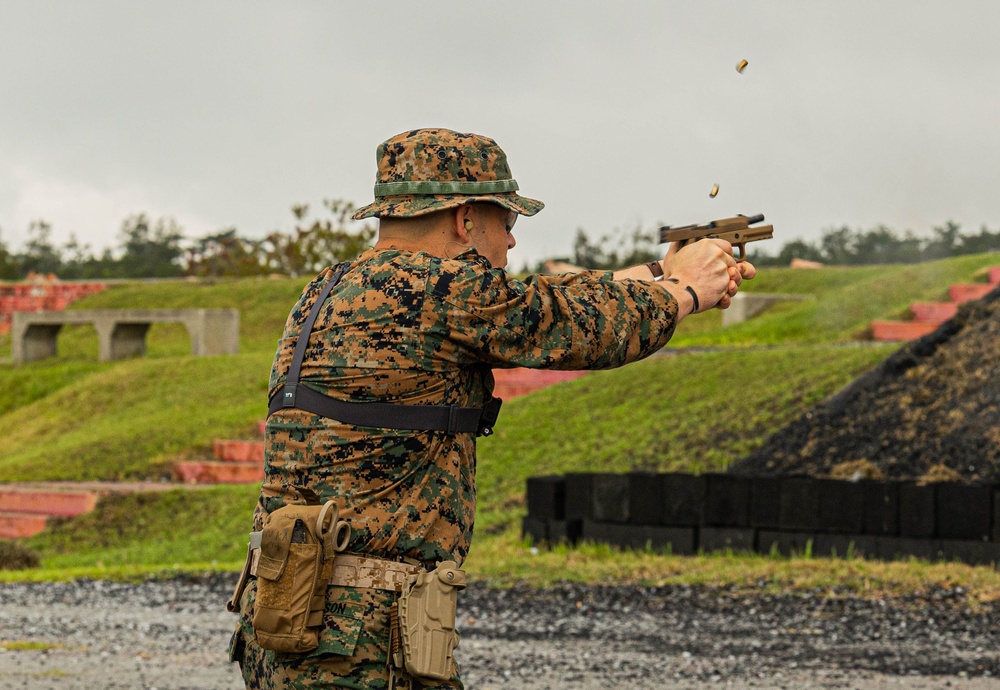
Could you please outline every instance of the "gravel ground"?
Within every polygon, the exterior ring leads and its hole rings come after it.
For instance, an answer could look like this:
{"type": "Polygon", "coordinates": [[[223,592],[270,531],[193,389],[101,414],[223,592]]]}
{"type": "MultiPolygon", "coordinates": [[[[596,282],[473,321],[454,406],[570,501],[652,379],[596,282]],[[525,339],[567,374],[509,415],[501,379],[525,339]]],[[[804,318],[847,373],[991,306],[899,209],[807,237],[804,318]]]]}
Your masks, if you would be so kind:
{"type": "MultiPolygon", "coordinates": [[[[829,688],[1000,689],[1000,605],[969,606],[961,589],[935,591],[927,596],[872,601],[822,592],[784,595],[739,594],[723,589],[680,587],[663,588],[560,586],[542,590],[491,590],[475,583],[464,592],[460,616],[463,638],[458,654],[469,689],[652,687],[688,689],[707,687],[750,688],[829,688]]],[[[132,584],[96,581],[0,585],[0,636],[6,643],[0,654],[0,688],[241,688],[237,668],[225,662],[225,649],[235,618],[222,609],[234,576],[224,575],[132,584]],[[18,649],[17,642],[47,643],[46,650],[18,649]]]]}

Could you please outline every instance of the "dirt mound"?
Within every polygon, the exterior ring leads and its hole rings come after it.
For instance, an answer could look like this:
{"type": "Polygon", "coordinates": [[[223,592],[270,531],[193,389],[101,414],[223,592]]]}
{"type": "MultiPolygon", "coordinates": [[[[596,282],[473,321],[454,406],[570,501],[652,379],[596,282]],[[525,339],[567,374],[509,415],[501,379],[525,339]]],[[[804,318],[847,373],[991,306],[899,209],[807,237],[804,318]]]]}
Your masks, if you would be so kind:
{"type": "Polygon", "coordinates": [[[730,473],[755,475],[798,474],[829,477],[856,463],[872,466],[889,479],[920,479],[929,473],[936,476],[949,469],[966,481],[1000,480],[1000,287],[980,300],[963,304],[955,317],[930,334],[906,346],[826,402],[770,437],[760,449],[732,464],[730,473]]]}

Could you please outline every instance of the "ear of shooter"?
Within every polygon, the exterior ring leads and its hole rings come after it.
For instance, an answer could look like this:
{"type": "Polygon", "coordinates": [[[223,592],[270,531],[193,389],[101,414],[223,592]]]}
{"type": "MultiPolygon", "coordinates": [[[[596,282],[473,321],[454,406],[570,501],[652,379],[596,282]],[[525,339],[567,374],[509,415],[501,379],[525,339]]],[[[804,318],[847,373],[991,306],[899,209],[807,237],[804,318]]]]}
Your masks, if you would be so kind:
{"type": "Polygon", "coordinates": [[[743,58],[738,64],[736,68],[739,73],[742,73],[743,69],[748,65],[748,61],[744,59],[743,58]]]}
{"type": "Polygon", "coordinates": [[[718,184],[714,184],[710,192],[709,196],[712,198],[716,197],[719,191],[719,186],[718,184]]]}

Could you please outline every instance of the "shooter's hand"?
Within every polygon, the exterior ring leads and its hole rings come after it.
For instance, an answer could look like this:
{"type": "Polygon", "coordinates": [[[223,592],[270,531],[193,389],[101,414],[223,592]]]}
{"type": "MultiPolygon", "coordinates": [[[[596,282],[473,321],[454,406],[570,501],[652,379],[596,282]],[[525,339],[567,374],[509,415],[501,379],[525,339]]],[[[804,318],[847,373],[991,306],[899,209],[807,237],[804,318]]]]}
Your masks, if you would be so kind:
{"type": "Polygon", "coordinates": [[[668,288],[682,305],[690,302],[690,313],[699,313],[717,306],[727,308],[731,302],[730,290],[735,294],[744,275],[734,258],[732,245],[727,241],[712,238],[688,244],[678,249],[672,245],[664,260],[668,288]]]}
{"type": "Polygon", "coordinates": [[[734,267],[729,268],[729,276],[730,280],[727,292],[720,300],[715,308],[725,309],[731,306],[731,300],[736,295],[743,280],[749,280],[754,278],[756,274],[756,270],[754,266],[747,261],[740,262],[734,267]]]}

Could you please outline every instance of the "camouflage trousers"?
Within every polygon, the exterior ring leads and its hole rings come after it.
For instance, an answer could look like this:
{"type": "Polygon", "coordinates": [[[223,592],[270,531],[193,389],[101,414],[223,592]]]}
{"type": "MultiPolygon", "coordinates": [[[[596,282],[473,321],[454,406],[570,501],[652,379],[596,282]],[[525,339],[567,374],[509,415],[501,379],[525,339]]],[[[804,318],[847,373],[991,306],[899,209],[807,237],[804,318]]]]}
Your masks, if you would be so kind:
{"type": "MultiPolygon", "coordinates": [[[[389,642],[389,609],[395,598],[394,593],[383,590],[332,586],[328,588],[323,628],[318,648],[306,654],[286,654],[261,649],[257,644],[251,624],[254,600],[256,596],[256,579],[252,577],[242,596],[240,618],[230,644],[229,659],[239,663],[246,688],[256,690],[290,690],[332,688],[350,688],[358,690],[389,690],[388,650],[389,642]]],[[[412,690],[463,690],[457,665],[449,682],[427,685],[413,681],[412,690]]]]}

